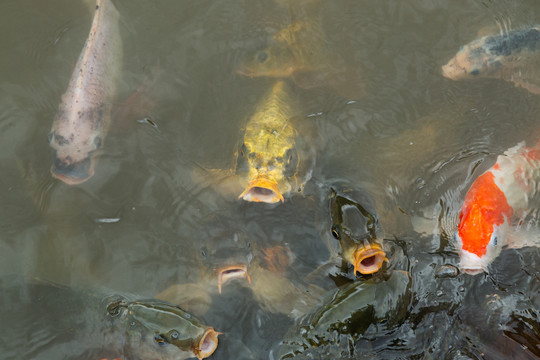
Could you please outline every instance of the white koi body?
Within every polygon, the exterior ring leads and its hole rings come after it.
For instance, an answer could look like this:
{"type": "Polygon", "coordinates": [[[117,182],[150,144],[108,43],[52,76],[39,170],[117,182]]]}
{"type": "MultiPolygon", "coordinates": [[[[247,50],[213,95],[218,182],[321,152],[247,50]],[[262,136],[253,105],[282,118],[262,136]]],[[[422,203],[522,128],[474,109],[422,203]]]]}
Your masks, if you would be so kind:
{"type": "Polygon", "coordinates": [[[121,40],[119,29],[119,13],[110,0],[97,0],[94,16],[90,32],[76,65],[66,92],[63,96],[49,136],[49,142],[54,151],[54,161],[51,171],[52,175],[70,185],[80,184],[93,176],[95,159],[93,152],[102,146],[111,121],[111,111],[122,60],[121,40]]]}

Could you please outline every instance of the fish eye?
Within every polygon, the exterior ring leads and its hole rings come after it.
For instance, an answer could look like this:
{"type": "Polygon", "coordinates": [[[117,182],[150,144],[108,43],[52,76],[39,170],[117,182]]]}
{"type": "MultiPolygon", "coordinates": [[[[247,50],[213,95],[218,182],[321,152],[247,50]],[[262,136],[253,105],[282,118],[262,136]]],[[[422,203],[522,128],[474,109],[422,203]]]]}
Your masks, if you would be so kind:
{"type": "Polygon", "coordinates": [[[174,330],[170,332],[169,337],[173,340],[178,340],[180,336],[179,332],[175,330],[174,330]]]}
{"type": "Polygon", "coordinates": [[[335,239],[340,240],[341,237],[340,232],[337,226],[335,225],[333,225],[331,231],[332,235],[335,239]]]}
{"type": "Polygon", "coordinates": [[[498,242],[498,237],[496,233],[494,232],[491,237],[490,243],[494,246],[497,246],[498,242]]]}
{"type": "Polygon", "coordinates": [[[286,160],[284,174],[287,178],[293,176],[296,170],[298,162],[298,157],[296,152],[294,148],[288,149],[285,155],[286,160]]]}
{"type": "Polygon", "coordinates": [[[48,135],[47,140],[49,144],[53,144],[51,143],[53,142],[55,137],[55,133],[54,132],[50,132],[48,135]]]}
{"type": "Polygon", "coordinates": [[[268,58],[268,53],[267,55],[266,51],[258,51],[256,55],[256,60],[260,63],[264,63],[268,58]]]}
{"type": "Polygon", "coordinates": [[[154,339],[159,346],[164,346],[168,343],[167,342],[165,338],[162,334],[156,334],[154,337],[154,339]]]}
{"type": "Polygon", "coordinates": [[[239,152],[240,157],[244,157],[247,151],[247,148],[245,144],[242,144],[242,145],[239,152]]]}
{"type": "Polygon", "coordinates": [[[101,147],[102,143],[102,138],[100,136],[96,136],[93,141],[95,148],[98,149],[101,147]]]}

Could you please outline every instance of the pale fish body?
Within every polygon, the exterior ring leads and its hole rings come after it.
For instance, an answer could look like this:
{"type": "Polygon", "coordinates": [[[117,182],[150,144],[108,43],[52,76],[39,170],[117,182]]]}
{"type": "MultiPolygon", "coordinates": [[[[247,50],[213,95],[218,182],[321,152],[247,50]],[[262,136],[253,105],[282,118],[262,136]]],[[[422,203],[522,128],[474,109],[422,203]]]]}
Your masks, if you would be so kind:
{"type": "Polygon", "coordinates": [[[110,0],[97,0],[94,16],[89,35],[75,67],[66,92],[63,96],[49,136],[49,142],[53,150],[53,164],[51,171],[53,176],[70,185],[76,185],[84,182],[93,176],[95,163],[95,152],[103,145],[111,120],[111,111],[117,85],[122,59],[121,41],[119,27],[119,13],[110,0]]]}
{"type": "Polygon", "coordinates": [[[534,26],[527,28],[511,30],[503,34],[481,37],[461,47],[457,54],[442,68],[442,75],[450,79],[457,80],[479,78],[499,78],[513,82],[516,86],[520,86],[535,94],[540,94],[540,74],[538,66],[540,62],[540,27],[534,26]]]}
{"type": "Polygon", "coordinates": [[[274,203],[284,200],[284,196],[290,192],[295,185],[300,160],[296,145],[296,132],[289,121],[293,117],[295,109],[294,98],[288,85],[283,81],[278,81],[256,107],[254,114],[250,117],[246,125],[242,145],[238,153],[236,173],[242,178],[244,190],[239,197],[247,201],[274,203]]]}
{"type": "Polygon", "coordinates": [[[540,140],[534,147],[525,147],[523,143],[519,144],[498,157],[495,165],[488,170],[475,180],[466,196],[461,210],[456,238],[460,259],[460,269],[466,273],[473,275],[488,270],[488,266],[500,253],[504,246],[519,247],[533,245],[540,245],[538,234],[529,233],[526,239],[510,239],[510,233],[512,229],[512,220],[519,219],[539,206],[540,172],[540,140]]]}

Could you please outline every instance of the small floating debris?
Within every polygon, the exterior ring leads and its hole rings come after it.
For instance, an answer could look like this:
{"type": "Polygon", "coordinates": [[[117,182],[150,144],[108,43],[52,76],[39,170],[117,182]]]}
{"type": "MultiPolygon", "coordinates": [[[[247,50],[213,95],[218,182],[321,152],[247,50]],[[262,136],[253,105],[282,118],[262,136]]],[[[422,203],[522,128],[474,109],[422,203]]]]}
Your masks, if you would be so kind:
{"type": "Polygon", "coordinates": [[[98,218],[94,219],[95,224],[96,223],[103,224],[107,224],[118,223],[120,220],[119,216],[114,218],[98,218]]]}
{"type": "Polygon", "coordinates": [[[160,131],[157,124],[149,117],[145,117],[142,119],[138,119],[137,122],[141,124],[146,124],[150,126],[157,131],[160,132],[160,131]]]}

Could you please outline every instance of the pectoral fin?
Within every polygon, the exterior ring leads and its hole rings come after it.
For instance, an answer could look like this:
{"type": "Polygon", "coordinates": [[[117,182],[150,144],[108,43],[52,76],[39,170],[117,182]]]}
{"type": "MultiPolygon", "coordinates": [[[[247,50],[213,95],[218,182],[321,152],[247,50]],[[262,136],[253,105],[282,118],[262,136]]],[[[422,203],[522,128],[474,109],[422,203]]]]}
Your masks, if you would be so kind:
{"type": "Polygon", "coordinates": [[[517,249],[524,247],[540,247],[540,229],[534,225],[529,228],[514,228],[509,232],[507,240],[507,247],[517,249]]]}
{"type": "Polygon", "coordinates": [[[240,178],[230,170],[197,168],[192,170],[190,174],[193,182],[197,184],[201,187],[205,187],[210,186],[223,195],[235,198],[243,191],[243,189],[240,178]]]}
{"type": "Polygon", "coordinates": [[[536,95],[540,95],[540,86],[532,83],[526,80],[519,78],[515,78],[515,79],[511,81],[514,83],[516,87],[521,87],[525,89],[531,93],[536,95]]]}

